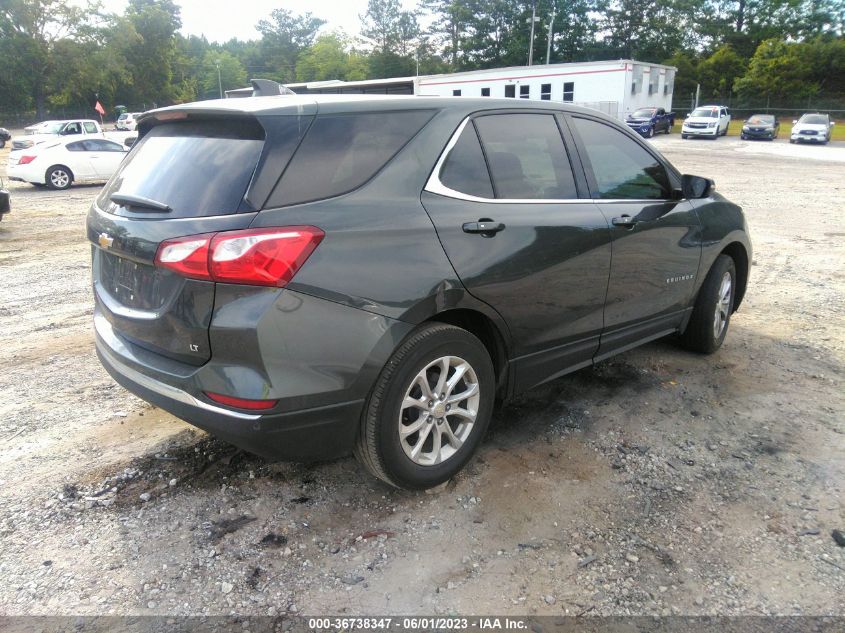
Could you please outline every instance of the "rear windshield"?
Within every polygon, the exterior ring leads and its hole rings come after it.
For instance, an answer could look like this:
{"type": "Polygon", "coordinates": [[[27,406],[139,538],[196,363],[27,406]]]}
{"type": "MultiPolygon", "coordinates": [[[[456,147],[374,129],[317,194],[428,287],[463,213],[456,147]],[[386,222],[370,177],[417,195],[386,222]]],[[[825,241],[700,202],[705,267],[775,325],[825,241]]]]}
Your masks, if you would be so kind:
{"type": "Polygon", "coordinates": [[[430,110],[410,110],[398,112],[379,112],[356,114],[318,115],[267,202],[268,207],[285,206],[333,197],[356,189],[372,178],[434,115],[430,110]]]}
{"type": "Polygon", "coordinates": [[[264,143],[264,131],[258,122],[251,119],[229,121],[190,121],[169,123],[156,126],[133,147],[130,154],[103,190],[98,200],[99,207],[114,212],[118,206],[110,202],[111,194],[118,193],[142,197],[166,204],[172,209],[166,218],[207,216],[230,214],[241,210],[243,199],[259,159],[264,143]]]}

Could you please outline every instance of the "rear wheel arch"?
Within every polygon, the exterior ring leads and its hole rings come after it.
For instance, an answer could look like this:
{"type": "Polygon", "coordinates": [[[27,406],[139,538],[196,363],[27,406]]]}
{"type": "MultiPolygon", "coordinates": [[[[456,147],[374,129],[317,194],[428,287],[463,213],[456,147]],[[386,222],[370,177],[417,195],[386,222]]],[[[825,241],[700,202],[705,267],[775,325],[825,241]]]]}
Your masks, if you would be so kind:
{"type": "Polygon", "coordinates": [[[426,322],[433,322],[444,323],[462,328],[472,334],[481,341],[487,350],[493,364],[496,379],[497,391],[500,398],[506,396],[508,360],[508,350],[505,338],[499,327],[491,318],[479,311],[463,308],[445,310],[430,317],[426,322]]]}
{"type": "Polygon", "coordinates": [[[45,183],[50,187],[50,174],[56,169],[61,169],[67,172],[70,178],[70,183],[74,182],[75,176],[73,172],[70,168],[65,165],[61,164],[54,164],[49,167],[45,172],[45,183]]]}
{"type": "Polygon", "coordinates": [[[728,256],[732,258],[735,264],[737,280],[734,300],[733,311],[737,311],[744,297],[746,290],[750,267],[747,250],[740,242],[733,242],[724,248],[720,253],[728,256]]]}

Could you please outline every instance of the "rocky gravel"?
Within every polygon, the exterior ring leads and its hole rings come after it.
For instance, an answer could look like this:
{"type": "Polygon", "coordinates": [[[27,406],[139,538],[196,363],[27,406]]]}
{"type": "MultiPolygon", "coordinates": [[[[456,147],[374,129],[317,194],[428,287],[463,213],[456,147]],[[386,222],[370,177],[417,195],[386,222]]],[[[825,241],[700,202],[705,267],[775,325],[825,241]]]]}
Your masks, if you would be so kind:
{"type": "Polygon", "coordinates": [[[457,478],[429,493],[396,492],[367,476],[351,457],[320,464],[271,464],[233,448],[142,402],[112,382],[95,358],[91,331],[90,252],[84,238],[84,217],[97,185],[56,192],[13,183],[13,211],[0,226],[0,615],[102,615],[464,614],[581,615],[845,615],[845,420],[843,296],[845,269],[841,143],[797,157],[778,146],[730,140],[686,142],[670,135],[653,141],[681,170],[715,178],[718,190],[745,207],[755,248],[750,288],[722,350],[709,358],[689,354],[662,340],[540,387],[500,408],[477,459],[457,478]]]}

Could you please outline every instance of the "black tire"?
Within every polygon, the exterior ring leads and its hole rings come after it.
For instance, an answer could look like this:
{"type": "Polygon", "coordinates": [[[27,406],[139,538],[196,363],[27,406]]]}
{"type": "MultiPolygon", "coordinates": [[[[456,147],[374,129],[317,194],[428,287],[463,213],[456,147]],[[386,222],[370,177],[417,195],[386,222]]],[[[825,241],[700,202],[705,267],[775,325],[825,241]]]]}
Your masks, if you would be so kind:
{"type": "MultiPolygon", "coordinates": [[[[495,398],[495,375],[490,355],[479,339],[462,328],[440,323],[427,323],[415,330],[395,351],[381,372],[369,397],[362,415],[361,426],[354,449],[355,456],[374,476],[395,487],[420,490],[434,487],[450,479],[462,469],[471,458],[485,434],[492,414],[495,398]],[[415,379],[430,363],[446,356],[458,357],[469,364],[477,379],[479,399],[475,421],[459,448],[438,465],[419,465],[406,454],[399,431],[402,403],[408,390],[414,388],[415,379]]],[[[451,424],[448,415],[440,419],[453,430],[458,428],[458,417],[454,415],[451,424]]],[[[423,416],[423,412],[418,412],[419,418],[409,420],[409,425],[423,416]]],[[[439,432],[432,424],[431,436],[439,432]]]]}
{"type": "Polygon", "coordinates": [[[73,181],[73,175],[70,169],[62,165],[55,165],[48,169],[45,176],[46,186],[54,190],[64,190],[69,188],[73,181]]]}
{"type": "Polygon", "coordinates": [[[655,127],[651,126],[648,131],[646,135],[647,138],[652,138],[654,135],[654,128],[655,127]]]}
{"type": "Polygon", "coordinates": [[[668,134],[666,135],[671,134],[672,128],[673,127],[672,124],[668,124],[665,133],[668,134]]]}
{"type": "Polygon", "coordinates": [[[685,140],[688,138],[688,135],[682,133],[681,137],[684,141],[685,140]]]}
{"type": "Polygon", "coordinates": [[[722,344],[729,328],[731,315],[734,307],[736,288],[736,267],[732,258],[723,254],[718,257],[711,268],[697,296],[692,315],[686,329],[680,337],[681,344],[688,349],[699,353],[708,354],[715,352],[722,344]],[[730,293],[723,325],[719,334],[716,334],[717,304],[720,300],[723,280],[726,274],[730,274],[730,293]]]}
{"type": "Polygon", "coordinates": [[[0,139],[0,149],[1,149],[5,148],[6,142],[6,140],[4,139],[0,139]]]}

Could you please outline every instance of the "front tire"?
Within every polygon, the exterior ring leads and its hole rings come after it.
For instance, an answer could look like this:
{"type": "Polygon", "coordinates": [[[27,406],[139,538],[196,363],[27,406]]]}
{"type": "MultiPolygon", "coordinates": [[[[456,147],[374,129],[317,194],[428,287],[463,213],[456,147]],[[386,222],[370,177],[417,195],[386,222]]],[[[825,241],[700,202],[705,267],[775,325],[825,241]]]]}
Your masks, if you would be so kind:
{"type": "Polygon", "coordinates": [[[479,339],[462,328],[440,323],[429,323],[420,327],[399,346],[381,372],[365,406],[358,438],[354,450],[357,459],[376,477],[395,487],[409,489],[428,489],[447,481],[460,471],[474,454],[488,427],[495,399],[495,376],[490,355],[479,339]]]}
{"type": "Polygon", "coordinates": [[[654,126],[650,127],[646,135],[647,138],[652,138],[654,135],[654,126]]]}
{"type": "Polygon", "coordinates": [[[710,354],[719,349],[725,339],[733,310],[736,287],[736,268],[733,258],[723,254],[716,259],[699,291],[688,326],[680,338],[681,344],[688,349],[699,353],[710,354]]]}
{"type": "Polygon", "coordinates": [[[0,149],[1,149],[5,148],[6,142],[6,140],[4,139],[0,139],[0,149]]]}
{"type": "Polygon", "coordinates": [[[681,137],[684,141],[685,140],[689,137],[687,136],[689,135],[681,133],[681,137]]]}
{"type": "Polygon", "coordinates": [[[46,186],[55,190],[63,190],[68,189],[73,181],[73,174],[67,167],[59,165],[58,166],[54,166],[47,170],[46,175],[46,186]]]}

